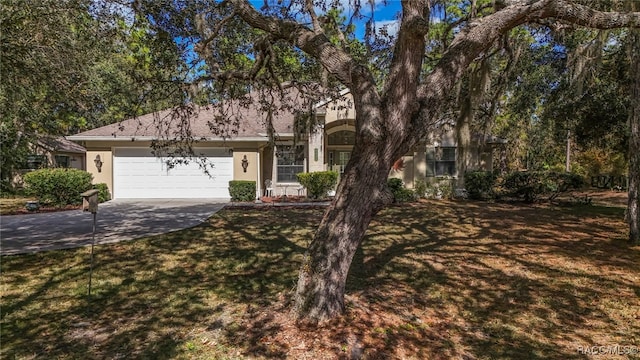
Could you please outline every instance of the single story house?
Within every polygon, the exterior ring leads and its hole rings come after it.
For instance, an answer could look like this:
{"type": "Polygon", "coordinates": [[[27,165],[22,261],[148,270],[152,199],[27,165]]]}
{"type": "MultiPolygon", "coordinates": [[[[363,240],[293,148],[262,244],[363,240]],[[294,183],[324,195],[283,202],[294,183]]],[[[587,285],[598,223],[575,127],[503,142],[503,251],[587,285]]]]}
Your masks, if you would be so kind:
{"type": "Polygon", "coordinates": [[[86,149],[82,146],[61,136],[44,136],[39,138],[35,146],[33,146],[33,154],[28,157],[28,162],[29,168],[48,167],[74,168],[82,170],[86,170],[86,162],[85,157],[86,149]]]}
{"type": "MultiPolygon", "coordinates": [[[[279,106],[277,111],[261,108],[260,101],[248,101],[234,109],[226,105],[190,108],[178,111],[166,110],[83,132],[67,138],[86,146],[86,169],[92,173],[96,183],[107,183],[114,199],[125,198],[229,198],[228,185],[229,180],[252,180],[257,182],[256,198],[265,192],[265,183],[270,183],[276,195],[297,195],[301,189],[296,177],[296,173],[329,170],[342,172],[350,157],[355,139],[355,111],[349,90],[344,90],[335,98],[322,101],[306,101],[298,91],[289,91],[285,101],[295,106],[279,106]],[[185,137],[187,130],[196,141],[193,146],[196,153],[213,166],[207,175],[195,160],[187,163],[169,163],[161,156],[151,150],[151,143],[185,137]],[[295,124],[301,114],[306,114],[312,126],[299,131],[295,124]],[[268,136],[272,130],[275,136],[268,136]]],[[[428,180],[456,176],[456,147],[452,129],[443,126],[443,131],[433,136],[404,156],[401,168],[392,171],[390,176],[402,178],[408,188],[418,179],[428,180]]],[[[475,143],[473,154],[474,168],[491,169],[493,144],[489,142],[475,143]]]]}
{"type": "Polygon", "coordinates": [[[19,188],[23,186],[23,175],[28,172],[43,168],[73,168],[82,170],[86,169],[86,161],[85,157],[86,149],[80,145],[61,136],[44,135],[39,137],[29,145],[29,153],[26,158],[24,163],[12,175],[12,185],[19,188]]]}

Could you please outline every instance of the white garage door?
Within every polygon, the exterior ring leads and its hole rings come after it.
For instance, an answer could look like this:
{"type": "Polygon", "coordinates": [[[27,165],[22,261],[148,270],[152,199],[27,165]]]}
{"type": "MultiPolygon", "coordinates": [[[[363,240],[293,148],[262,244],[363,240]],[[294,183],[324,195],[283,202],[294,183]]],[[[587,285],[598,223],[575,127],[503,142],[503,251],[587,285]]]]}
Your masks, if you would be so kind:
{"type": "Polygon", "coordinates": [[[114,198],[229,198],[228,185],[229,181],[233,179],[233,156],[225,149],[195,149],[195,153],[205,155],[211,165],[208,175],[201,169],[197,161],[191,161],[187,164],[177,164],[172,168],[168,167],[165,159],[153,156],[150,149],[118,148],[114,150],[114,166],[113,170],[114,182],[114,198]]]}

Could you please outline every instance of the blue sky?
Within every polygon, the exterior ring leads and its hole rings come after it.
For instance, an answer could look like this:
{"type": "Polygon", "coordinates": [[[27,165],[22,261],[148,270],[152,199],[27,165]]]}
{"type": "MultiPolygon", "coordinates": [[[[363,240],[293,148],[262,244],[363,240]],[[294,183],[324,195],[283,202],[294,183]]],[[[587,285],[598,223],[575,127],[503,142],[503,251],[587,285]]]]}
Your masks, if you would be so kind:
{"type": "MultiPolygon", "coordinates": [[[[399,0],[390,0],[386,1],[380,0],[375,0],[375,5],[373,15],[371,12],[371,8],[367,0],[361,0],[361,12],[364,16],[368,17],[372,15],[377,30],[387,25],[387,30],[390,34],[394,34],[397,30],[397,15],[401,9],[401,4],[399,0]]],[[[338,0],[344,11],[344,15],[349,19],[353,13],[353,0],[338,0]]],[[[368,19],[362,19],[355,21],[356,29],[356,36],[361,39],[364,37],[365,29],[365,24],[368,19]]],[[[264,0],[249,0],[258,9],[264,4],[264,0]]],[[[323,13],[322,9],[316,8],[319,15],[323,13]]],[[[327,0],[329,3],[331,0],[327,0]]]]}

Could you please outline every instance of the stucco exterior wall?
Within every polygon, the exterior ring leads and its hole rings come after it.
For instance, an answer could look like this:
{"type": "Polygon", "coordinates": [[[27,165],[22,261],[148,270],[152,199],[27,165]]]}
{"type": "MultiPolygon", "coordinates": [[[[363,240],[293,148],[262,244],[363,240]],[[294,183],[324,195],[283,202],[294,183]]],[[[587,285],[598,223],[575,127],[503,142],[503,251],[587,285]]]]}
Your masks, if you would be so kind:
{"type": "Polygon", "coordinates": [[[86,155],[84,154],[72,153],[58,153],[61,155],[65,155],[69,156],[69,167],[81,170],[86,170],[86,155]]]}
{"type": "Polygon", "coordinates": [[[250,149],[243,148],[239,149],[234,149],[233,154],[234,169],[233,180],[243,180],[254,181],[259,182],[258,175],[258,166],[259,158],[258,160],[259,153],[257,149],[250,149]],[[244,158],[246,160],[247,166],[246,171],[242,166],[244,158]]]}
{"type": "Polygon", "coordinates": [[[325,124],[329,124],[335,121],[345,119],[355,119],[355,108],[353,98],[351,94],[346,94],[344,97],[331,102],[326,105],[325,124]]]}
{"type": "Polygon", "coordinates": [[[414,181],[421,180],[425,181],[426,177],[427,166],[426,157],[426,145],[421,143],[413,153],[413,165],[414,181]]]}
{"type": "Polygon", "coordinates": [[[308,144],[308,162],[307,160],[308,167],[308,172],[312,172],[323,171],[326,169],[324,152],[325,154],[325,142],[324,129],[322,126],[318,126],[315,132],[312,132],[309,137],[308,144]]]}
{"type": "Polygon", "coordinates": [[[112,196],[113,196],[113,157],[111,149],[103,149],[101,150],[87,150],[86,155],[86,170],[93,175],[93,184],[102,183],[106,183],[112,196]],[[99,155],[102,162],[101,170],[99,173],[95,163],[95,158],[99,155]]]}

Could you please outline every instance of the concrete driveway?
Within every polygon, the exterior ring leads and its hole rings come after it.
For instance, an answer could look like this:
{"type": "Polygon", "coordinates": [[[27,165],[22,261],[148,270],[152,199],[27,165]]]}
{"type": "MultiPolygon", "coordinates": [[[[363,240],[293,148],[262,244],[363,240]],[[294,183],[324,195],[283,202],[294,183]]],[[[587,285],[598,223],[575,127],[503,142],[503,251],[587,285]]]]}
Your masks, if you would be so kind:
{"type": "MultiPolygon", "coordinates": [[[[113,200],[99,205],[96,224],[96,245],[134,239],[146,236],[166,233],[196,226],[224,207],[227,201],[216,199],[155,199],[129,200],[113,200]]],[[[0,254],[9,255],[85,246],[91,244],[93,220],[93,214],[79,210],[61,212],[4,216],[0,217],[0,254]]]]}

